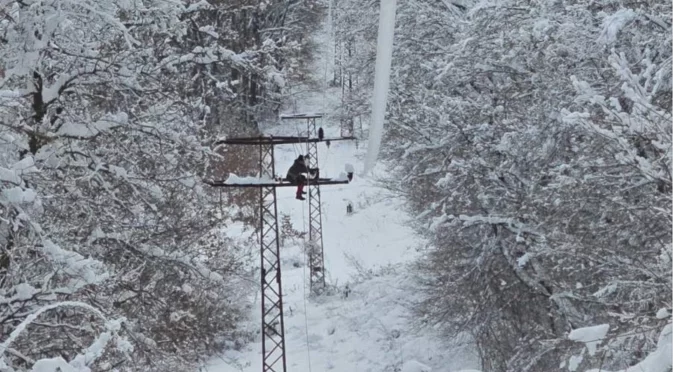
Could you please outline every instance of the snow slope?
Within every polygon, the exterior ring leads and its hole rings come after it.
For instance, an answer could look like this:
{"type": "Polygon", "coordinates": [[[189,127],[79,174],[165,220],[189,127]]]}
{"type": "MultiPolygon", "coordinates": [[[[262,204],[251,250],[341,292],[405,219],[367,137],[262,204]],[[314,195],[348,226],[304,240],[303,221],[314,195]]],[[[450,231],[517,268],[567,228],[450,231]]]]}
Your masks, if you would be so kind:
{"type": "MultiPolygon", "coordinates": [[[[417,297],[414,282],[405,266],[416,257],[416,247],[423,243],[411,230],[401,202],[379,187],[369,178],[360,178],[357,173],[352,183],[345,185],[321,187],[325,264],[328,282],[333,286],[330,294],[314,299],[308,299],[308,276],[301,240],[289,241],[281,249],[283,280],[287,367],[289,371],[401,371],[408,372],[435,371],[452,372],[476,366],[476,358],[469,348],[443,345],[429,327],[419,327],[412,317],[409,306],[417,297]],[[346,207],[352,201],[354,213],[347,216],[346,207]]],[[[257,301],[248,327],[256,332],[256,340],[239,351],[230,351],[211,361],[205,369],[209,372],[261,371],[260,309],[257,301]]],[[[322,177],[337,177],[344,169],[344,165],[349,163],[362,170],[365,149],[350,141],[337,141],[328,148],[324,143],[319,144],[319,161],[322,177]]],[[[294,198],[295,188],[279,188],[277,192],[279,217],[288,214],[295,230],[307,232],[308,204],[294,198]]],[[[296,96],[294,108],[287,112],[334,112],[331,108],[338,103],[338,90],[323,89],[319,91],[308,91],[296,96]]],[[[307,152],[304,145],[276,146],[276,173],[283,174],[297,156],[307,152]]],[[[303,120],[287,121],[269,124],[263,131],[276,135],[298,135],[306,132],[306,124],[303,120]]],[[[338,137],[339,125],[328,116],[317,124],[324,128],[326,137],[338,137]]],[[[324,62],[317,61],[316,76],[325,77],[324,62]]],[[[386,172],[379,166],[371,174],[386,172]]],[[[322,41],[319,45],[331,45],[322,41]]]]}

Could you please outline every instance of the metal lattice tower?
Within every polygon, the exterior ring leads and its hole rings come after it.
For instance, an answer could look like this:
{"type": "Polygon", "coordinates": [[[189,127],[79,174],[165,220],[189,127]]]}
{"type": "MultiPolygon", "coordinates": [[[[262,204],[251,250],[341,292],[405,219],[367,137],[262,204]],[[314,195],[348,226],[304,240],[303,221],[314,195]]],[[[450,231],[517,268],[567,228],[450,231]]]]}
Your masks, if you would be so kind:
{"type": "MultiPolygon", "coordinates": [[[[273,372],[286,371],[284,327],[280,257],[276,196],[276,187],[272,186],[260,187],[260,211],[261,279],[262,295],[261,299],[262,315],[262,336],[263,372],[269,371],[273,372]]],[[[260,144],[260,177],[275,178],[274,152],[274,144],[260,144]]]]}
{"type": "MultiPolygon", "coordinates": [[[[260,222],[260,240],[261,274],[262,336],[263,372],[286,372],[286,360],[282,292],[279,231],[276,197],[276,187],[296,187],[296,184],[275,176],[274,146],[282,144],[294,144],[311,143],[315,146],[316,142],[348,140],[353,138],[337,138],[331,139],[300,137],[279,137],[262,136],[258,137],[235,138],[222,140],[215,142],[215,146],[224,145],[252,145],[259,146],[259,179],[254,182],[248,183],[221,181],[205,181],[212,187],[234,187],[259,188],[260,222]]],[[[317,191],[320,185],[329,185],[348,184],[352,177],[350,173],[348,180],[319,178],[312,181],[312,185],[317,191]]],[[[316,163],[317,166],[317,148],[314,147],[316,163]]],[[[318,206],[319,210],[320,201],[318,190],[318,206]]],[[[321,265],[322,269],[322,249],[321,250],[321,265]]],[[[321,280],[324,284],[324,275],[321,280]]],[[[320,242],[322,247],[322,238],[320,242]]]]}
{"type": "MultiPolygon", "coordinates": [[[[316,184],[312,184],[309,179],[308,187],[309,221],[309,236],[308,259],[310,271],[310,284],[311,294],[318,295],[324,291],[325,285],[324,258],[321,204],[320,185],[316,184]]],[[[308,162],[308,168],[318,168],[318,151],[316,142],[307,142],[308,162]]],[[[307,117],[308,131],[308,138],[319,138],[316,128],[316,116],[307,117]]]]}

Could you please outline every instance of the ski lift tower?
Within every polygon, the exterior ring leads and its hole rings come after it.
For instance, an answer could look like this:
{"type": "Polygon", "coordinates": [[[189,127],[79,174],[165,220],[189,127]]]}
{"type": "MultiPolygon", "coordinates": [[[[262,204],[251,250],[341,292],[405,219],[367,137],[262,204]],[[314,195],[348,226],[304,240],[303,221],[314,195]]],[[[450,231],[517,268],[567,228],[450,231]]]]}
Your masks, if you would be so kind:
{"type": "MultiPolygon", "coordinates": [[[[321,206],[320,185],[309,181],[308,186],[309,228],[309,241],[307,249],[307,259],[309,267],[310,277],[310,293],[316,296],[323,293],[325,286],[324,257],[323,243],[321,206]]],[[[321,127],[319,133],[316,129],[316,119],[324,117],[319,113],[314,114],[288,114],[279,116],[283,120],[306,120],[307,124],[307,134],[309,138],[323,138],[324,134],[321,127]]],[[[319,168],[318,163],[317,142],[308,142],[307,149],[308,160],[307,165],[310,169],[319,168]]]]}
{"type": "MultiPolygon", "coordinates": [[[[308,184],[309,226],[309,240],[307,252],[307,260],[309,264],[310,272],[310,292],[314,295],[319,295],[323,293],[325,286],[324,253],[323,242],[321,196],[320,191],[320,183],[314,183],[309,180],[308,184]]],[[[283,120],[306,120],[307,128],[307,134],[309,138],[316,138],[322,141],[324,140],[328,146],[332,140],[324,138],[324,132],[322,128],[316,128],[316,120],[323,117],[322,113],[283,114],[279,117],[283,120]]],[[[307,147],[308,161],[307,166],[310,168],[319,168],[318,161],[318,153],[317,142],[308,142],[307,147]]],[[[342,132],[342,136],[337,140],[354,140],[355,138],[351,136],[344,136],[342,132]]]]}
{"type": "MultiPolygon", "coordinates": [[[[285,341],[283,311],[279,234],[276,194],[276,187],[294,187],[297,185],[275,175],[274,146],[284,144],[316,143],[323,141],[337,141],[343,139],[339,138],[332,139],[301,137],[283,137],[261,136],[257,137],[232,138],[215,141],[215,146],[228,145],[246,145],[259,147],[259,177],[230,177],[224,181],[204,181],[212,187],[234,187],[259,188],[260,222],[260,260],[261,276],[262,340],[263,372],[286,372],[285,341]]],[[[352,172],[347,175],[337,179],[318,178],[309,181],[314,185],[327,185],[348,184],[352,178],[352,172]]]]}

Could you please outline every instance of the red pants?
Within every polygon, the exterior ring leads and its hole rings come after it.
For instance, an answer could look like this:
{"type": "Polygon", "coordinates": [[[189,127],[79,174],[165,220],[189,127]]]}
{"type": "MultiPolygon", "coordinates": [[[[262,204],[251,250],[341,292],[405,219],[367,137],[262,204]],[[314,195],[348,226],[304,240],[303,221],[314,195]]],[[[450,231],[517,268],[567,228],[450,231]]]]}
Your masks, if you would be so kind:
{"type": "Polygon", "coordinates": [[[305,176],[301,175],[295,181],[297,184],[297,190],[296,194],[297,196],[301,196],[303,192],[303,190],[307,180],[306,180],[305,176]]]}

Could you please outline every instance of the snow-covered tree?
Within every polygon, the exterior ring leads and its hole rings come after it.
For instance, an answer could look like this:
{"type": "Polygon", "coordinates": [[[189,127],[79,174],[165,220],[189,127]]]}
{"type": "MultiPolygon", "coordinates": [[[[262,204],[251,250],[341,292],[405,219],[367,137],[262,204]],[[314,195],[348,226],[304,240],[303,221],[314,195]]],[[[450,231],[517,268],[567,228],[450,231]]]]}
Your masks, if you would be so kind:
{"type": "Polygon", "coordinates": [[[358,131],[365,119],[369,114],[369,94],[374,81],[374,69],[376,54],[376,41],[377,29],[376,18],[378,14],[378,2],[369,1],[359,2],[347,0],[333,0],[332,5],[332,23],[334,62],[332,81],[331,85],[340,87],[341,106],[335,114],[339,119],[343,128],[356,133],[342,133],[346,135],[359,134],[358,131]]]}
{"type": "MultiPolygon", "coordinates": [[[[53,371],[108,370],[184,370],[204,356],[240,341],[238,327],[248,286],[239,279],[243,257],[235,239],[223,235],[221,228],[236,217],[234,208],[218,208],[219,196],[200,182],[213,158],[227,163],[238,160],[211,153],[210,144],[218,135],[238,132],[255,133],[259,112],[272,111],[282,97],[283,70],[298,58],[292,46],[281,45],[286,38],[265,30],[281,26],[287,2],[103,1],[22,1],[1,1],[0,40],[0,134],[1,138],[0,167],[2,218],[0,222],[0,335],[0,369],[53,371]],[[250,32],[250,11],[261,22],[250,32]]],[[[240,168],[254,164],[254,157],[242,158],[240,168]]],[[[286,39],[299,38],[297,27],[286,39]]]]}
{"type": "MultiPolygon", "coordinates": [[[[389,105],[386,156],[394,160],[391,186],[405,196],[412,211],[418,214],[417,229],[433,240],[419,266],[428,297],[418,311],[427,320],[438,324],[451,336],[469,332],[480,350],[484,371],[555,371],[560,364],[622,369],[637,362],[653,349],[666,321],[655,316],[659,308],[670,307],[671,243],[671,103],[670,3],[654,2],[645,7],[604,2],[429,2],[408,0],[399,2],[389,105]],[[567,339],[573,329],[600,324],[614,325],[597,352],[583,355],[582,346],[567,339]]],[[[360,17],[352,28],[369,28],[377,20],[360,17]]]]}

